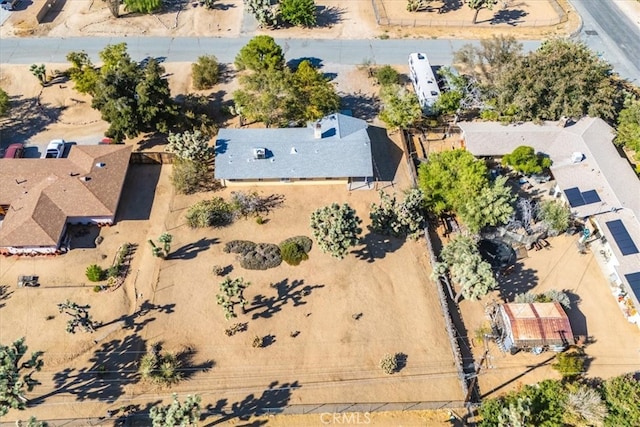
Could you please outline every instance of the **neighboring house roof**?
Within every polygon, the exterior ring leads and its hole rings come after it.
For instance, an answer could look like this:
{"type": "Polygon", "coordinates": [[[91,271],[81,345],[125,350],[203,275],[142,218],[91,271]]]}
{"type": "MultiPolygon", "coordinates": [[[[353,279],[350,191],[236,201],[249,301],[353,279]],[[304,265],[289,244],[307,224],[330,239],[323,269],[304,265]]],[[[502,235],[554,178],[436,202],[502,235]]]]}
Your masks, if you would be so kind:
{"type": "Polygon", "coordinates": [[[114,217],[128,167],[131,150],[130,146],[114,145],[72,146],[68,157],[60,159],[0,159],[0,204],[10,206],[0,228],[0,247],[53,246],[58,244],[68,218],[81,217],[114,217]]]}
{"type": "Polygon", "coordinates": [[[569,319],[559,303],[553,302],[551,303],[511,303],[503,304],[501,307],[508,321],[514,343],[517,347],[527,346],[565,345],[574,342],[573,335],[569,319]]]}
{"type": "Polygon", "coordinates": [[[558,186],[569,200],[568,194],[577,193],[579,202],[570,204],[573,213],[579,217],[595,217],[601,232],[606,238],[619,264],[615,267],[620,279],[635,294],[636,304],[640,307],[640,287],[629,282],[628,276],[640,272],[640,253],[622,253],[611,229],[605,224],[620,220],[634,244],[640,249],[640,181],[625,158],[619,153],[613,142],[614,130],[601,119],[588,117],[563,127],[556,122],[546,122],[540,125],[529,123],[506,125],[494,122],[460,122],[466,149],[476,156],[502,156],[522,145],[531,146],[538,152],[548,155],[553,162],[551,169],[558,186]],[[573,153],[582,153],[582,160],[574,162],[573,153]],[[580,200],[587,192],[591,197],[580,200]]]}
{"type": "Polygon", "coordinates": [[[372,177],[373,173],[371,146],[366,121],[341,114],[333,114],[321,119],[321,138],[314,138],[315,123],[310,123],[307,127],[301,128],[233,129],[221,129],[218,134],[216,144],[215,177],[219,179],[268,179],[313,178],[372,177]],[[255,159],[254,149],[265,149],[266,153],[263,159],[255,159]]]}

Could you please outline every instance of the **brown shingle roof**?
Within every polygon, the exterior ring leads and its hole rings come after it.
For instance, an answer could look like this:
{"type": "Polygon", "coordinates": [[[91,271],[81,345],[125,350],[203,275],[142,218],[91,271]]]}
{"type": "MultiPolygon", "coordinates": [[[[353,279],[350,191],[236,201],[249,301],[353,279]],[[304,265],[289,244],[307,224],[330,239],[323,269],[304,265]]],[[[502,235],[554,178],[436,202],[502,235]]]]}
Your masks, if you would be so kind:
{"type": "Polygon", "coordinates": [[[129,163],[131,147],[120,145],[99,145],[95,146],[72,146],[68,158],[60,159],[0,159],[0,204],[11,205],[0,228],[0,247],[43,246],[52,246],[58,243],[67,221],[71,217],[114,217],[129,163]]]}

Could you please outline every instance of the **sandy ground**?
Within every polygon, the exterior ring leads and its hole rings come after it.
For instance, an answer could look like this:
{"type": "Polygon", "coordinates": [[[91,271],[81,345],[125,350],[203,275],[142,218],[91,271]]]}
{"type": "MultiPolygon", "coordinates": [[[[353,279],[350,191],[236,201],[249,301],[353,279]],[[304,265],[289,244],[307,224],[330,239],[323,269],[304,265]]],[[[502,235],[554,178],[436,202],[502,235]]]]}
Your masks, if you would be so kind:
{"type": "Polygon", "coordinates": [[[243,6],[241,0],[222,0],[216,8],[209,10],[201,6],[192,6],[198,2],[178,2],[155,15],[143,16],[123,13],[118,19],[112,17],[105,2],[92,0],[68,0],[50,13],[46,23],[38,25],[35,20],[36,6],[41,3],[30,4],[23,10],[14,11],[11,16],[0,28],[0,37],[23,36],[55,36],[59,37],[133,35],[140,36],[175,36],[236,37],[242,35],[265,33],[278,37],[344,39],[361,39],[380,37],[432,37],[465,38],[487,37],[499,33],[512,34],[522,38],[548,37],[568,34],[578,27],[578,19],[572,13],[565,0],[558,0],[569,15],[561,24],[547,25],[558,20],[558,14],[551,5],[555,0],[531,0],[523,2],[505,1],[506,6],[480,11],[477,25],[472,25],[473,11],[457,1],[449,0],[434,3],[431,10],[412,13],[406,11],[404,0],[376,0],[382,24],[388,21],[393,25],[378,26],[370,0],[361,0],[345,2],[334,0],[318,0],[318,26],[312,29],[288,28],[273,30],[262,30],[256,27],[253,20],[243,22],[243,6]],[[445,13],[437,13],[441,6],[445,13]],[[428,24],[423,27],[420,22],[428,24]]]}

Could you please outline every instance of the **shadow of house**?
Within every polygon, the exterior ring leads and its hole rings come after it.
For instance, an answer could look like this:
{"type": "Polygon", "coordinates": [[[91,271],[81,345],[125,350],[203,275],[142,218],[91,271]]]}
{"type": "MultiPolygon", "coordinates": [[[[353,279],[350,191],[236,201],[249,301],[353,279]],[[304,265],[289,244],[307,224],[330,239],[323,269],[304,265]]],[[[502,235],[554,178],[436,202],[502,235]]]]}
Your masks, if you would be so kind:
{"type": "Polygon", "coordinates": [[[517,294],[525,293],[533,289],[538,283],[538,278],[537,271],[529,268],[525,268],[522,263],[516,263],[513,269],[512,268],[508,274],[501,275],[498,279],[498,283],[501,299],[506,302],[512,302],[517,294]]]}
{"type": "Polygon", "coordinates": [[[570,304],[570,309],[565,310],[570,322],[573,334],[577,341],[582,341],[585,343],[589,343],[594,342],[593,338],[589,337],[586,317],[579,308],[581,298],[576,294],[567,290],[563,290],[569,298],[570,304]]]}
{"type": "Polygon", "coordinates": [[[69,246],[70,249],[85,248],[97,248],[96,240],[100,233],[100,228],[96,225],[73,224],[68,226],[66,232],[68,237],[70,235],[69,246]]]}
{"type": "Polygon", "coordinates": [[[358,259],[365,260],[370,263],[375,262],[375,260],[384,258],[386,254],[396,252],[404,243],[406,239],[397,238],[389,236],[385,236],[371,232],[368,232],[360,242],[364,245],[362,248],[351,251],[358,259]]]}
{"type": "Polygon", "coordinates": [[[507,24],[513,26],[523,22],[522,19],[529,14],[522,10],[508,10],[504,9],[495,13],[492,19],[488,20],[492,25],[503,24],[507,24]]]}
{"type": "Polygon", "coordinates": [[[185,260],[192,259],[196,257],[199,253],[207,250],[213,245],[219,243],[219,239],[215,238],[210,239],[202,238],[197,241],[183,246],[173,251],[166,256],[165,259],[170,260],[180,259],[185,260]]]}
{"type": "Polygon", "coordinates": [[[22,143],[57,121],[65,107],[54,107],[49,104],[41,104],[39,98],[33,96],[32,98],[16,99],[11,99],[11,107],[8,117],[0,118],[0,139],[4,144],[17,143],[22,143]]]}
{"type": "Polygon", "coordinates": [[[206,414],[223,414],[222,418],[206,425],[206,427],[211,427],[220,424],[224,424],[235,418],[244,421],[249,420],[251,416],[257,416],[282,412],[289,403],[293,390],[301,388],[297,380],[291,383],[284,383],[278,386],[279,382],[274,380],[257,398],[254,394],[250,394],[240,402],[236,402],[232,404],[230,410],[224,410],[228,403],[227,399],[220,399],[215,406],[210,405],[205,408],[206,414]]]}
{"type": "Polygon", "coordinates": [[[304,280],[293,280],[290,284],[288,278],[271,285],[271,288],[277,289],[277,295],[269,297],[259,294],[254,297],[249,308],[245,309],[245,313],[257,312],[252,314],[252,319],[263,318],[269,318],[283,309],[281,308],[291,302],[294,307],[307,304],[304,298],[310,295],[314,289],[323,288],[325,285],[309,285],[303,286],[304,280]]]}
{"type": "Polygon", "coordinates": [[[368,130],[371,142],[371,148],[374,165],[375,180],[386,182],[393,182],[401,161],[403,152],[394,142],[389,139],[386,129],[374,126],[369,126],[368,130]]]}
{"type": "Polygon", "coordinates": [[[102,344],[89,361],[92,366],[79,369],[67,368],[53,375],[54,390],[44,395],[30,401],[30,405],[37,405],[46,401],[49,397],[64,394],[73,395],[77,401],[96,400],[104,402],[113,403],[124,394],[125,387],[140,380],[137,370],[137,361],[140,355],[140,350],[144,348],[144,341],[136,334],[125,337],[121,340],[117,339],[102,344]]]}
{"type": "Polygon", "coordinates": [[[316,6],[316,27],[330,27],[337,24],[341,22],[346,11],[346,9],[344,8],[333,6],[316,6]]]}
{"type": "Polygon", "coordinates": [[[118,211],[116,215],[116,221],[126,221],[149,220],[157,185],[161,171],[161,165],[147,164],[140,165],[130,165],[125,182],[118,211]]]}

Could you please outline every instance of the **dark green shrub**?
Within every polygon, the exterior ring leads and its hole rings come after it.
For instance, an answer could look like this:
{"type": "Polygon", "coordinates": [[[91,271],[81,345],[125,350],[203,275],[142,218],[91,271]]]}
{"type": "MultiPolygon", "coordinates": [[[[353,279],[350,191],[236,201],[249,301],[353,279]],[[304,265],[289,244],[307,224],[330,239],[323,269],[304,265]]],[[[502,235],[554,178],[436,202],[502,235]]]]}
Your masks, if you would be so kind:
{"type": "Polygon", "coordinates": [[[265,223],[265,221],[263,217],[261,216],[257,216],[256,219],[256,223],[259,225],[261,225],[265,223]]]}
{"type": "Polygon", "coordinates": [[[297,266],[303,261],[308,259],[308,256],[303,247],[299,244],[293,241],[289,241],[280,245],[280,254],[283,261],[290,265],[297,266]]]}
{"type": "Polygon", "coordinates": [[[212,55],[199,56],[197,62],[192,64],[192,82],[195,89],[199,90],[212,88],[216,84],[218,83],[219,77],[219,65],[216,57],[212,55]]]}
{"type": "Polygon", "coordinates": [[[400,83],[400,77],[398,72],[394,68],[389,65],[386,65],[377,69],[375,72],[375,77],[378,83],[382,86],[387,86],[400,83]]]}
{"type": "Polygon", "coordinates": [[[303,250],[307,254],[311,251],[313,243],[312,239],[306,236],[295,236],[286,239],[280,243],[280,247],[290,242],[297,243],[303,250]]]}
{"type": "Polygon", "coordinates": [[[116,277],[119,275],[121,266],[118,264],[117,264],[110,267],[106,270],[106,276],[107,278],[116,277]]]}
{"type": "Polygon", "coordinates": [[[105,273],[103,269],[99,266],[95,264],[91,264],[93,265],[88,266],[86,270],[86,276],[88,280],[94,282],[98,282],[104,279],[105,273]]]}
{"type": "Polygon", "coordinates": [[[229,204],[220,197],[214,197],[213,199],[200,201],[189,207],[186,217],[187,223],[190,227],[195,228],[224,226],[232,222],[233,216],[233,210],[230,204],[229,204]]]}
{"type": "Polygon", "coordinates": [[[239,259],[242,268],[254,270],[264,270],[276,267],[280,265],[282,261],[280,254],[280,250],[278,246],[274,244],[264,243],[260,243],[255,245],[254,249],[241,255],[239,259]]]}
{"type": "Polygon", "coordinates": [[[251,251],[255,248],[256,244],[254,242],[242,240],[232,240],[234,241],[227,242],[222,250],[226,253],[231,253],[244,254],[251,251]]]}
{"type": "Polygon", "coordinates": [[[93,288],[93,291],[97,293],[101,292],[103,288],[99,285],[95,285],[93,288]]]}

